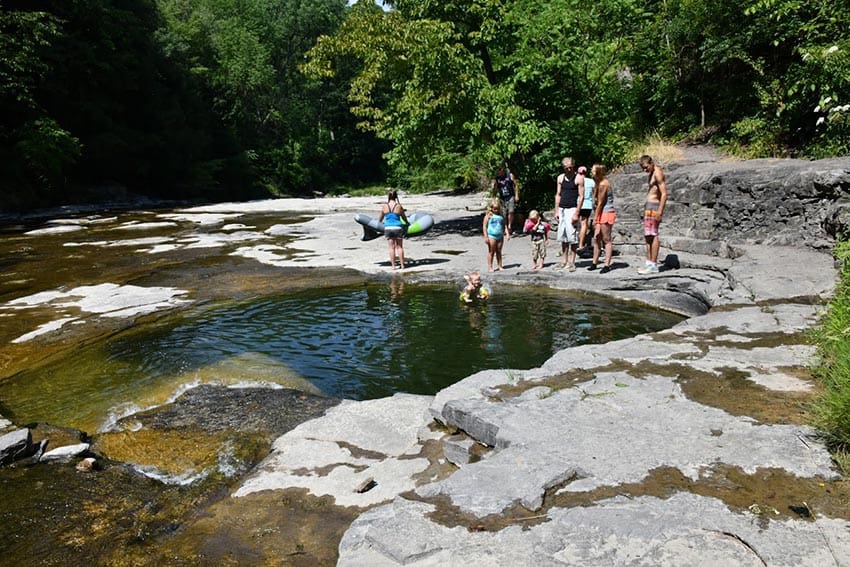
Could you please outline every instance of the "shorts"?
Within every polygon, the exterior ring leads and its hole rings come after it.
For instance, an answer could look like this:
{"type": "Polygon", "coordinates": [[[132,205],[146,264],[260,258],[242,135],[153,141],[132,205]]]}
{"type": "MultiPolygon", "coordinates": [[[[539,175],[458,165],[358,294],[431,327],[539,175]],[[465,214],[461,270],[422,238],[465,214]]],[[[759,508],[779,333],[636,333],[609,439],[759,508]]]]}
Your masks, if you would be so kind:
{"type": "Polygon", "coordinates": [[[542,239],[537,241],[532,241],[532,260],[535,261],[539,259],[545,259],[546,255],[546,241],[542,239]]]}
{"type": "Polygon", "coordinates": [[[573,207],[574,208],[559,208],[559,219],[556,240],[563,243],[572,244],[578,244],[578,223],[573,223],[572,218],[577,208],[573,207]]]}
{"type": "Polygon", "coordinates": [[[579,210],[579,214],[580,218],[582,218],[586,219],[590,218],[592,211],[592,209],[584,209],[584,208],[579,210]]]}
{"type": "Polygon", "coordinates": [[[512,197],[506,200],[501,198],[501,202],[503,213],[514,213],[516,208],[515,198],[512,197]]]}
{"type": "Polygon", "coordinates": [[[661,203],[655,202],[646,202],[645,204],[643,217],[644,231],[644,236],[658,236],[660,221],[658,211],[661,203]]]}
{"type": "Polygon", "coordinates": [[[402,239],[404,235],[404,227],[400,226],[384,226],[384,234],[387,239],[390,240],[402,239]]]}
{"type": "Polygon", "coordinates": [[[602,211],[601,214],[594,220],[598,224],[604,224],[613,225],[616,220],[616,211],[602,211]]]}

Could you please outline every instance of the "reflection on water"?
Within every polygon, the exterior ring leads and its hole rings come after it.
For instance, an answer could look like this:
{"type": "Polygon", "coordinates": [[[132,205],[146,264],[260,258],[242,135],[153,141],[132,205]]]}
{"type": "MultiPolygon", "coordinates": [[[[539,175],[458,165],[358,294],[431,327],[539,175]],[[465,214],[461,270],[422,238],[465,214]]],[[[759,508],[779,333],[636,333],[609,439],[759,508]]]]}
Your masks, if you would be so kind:
{"type": "Polygon", "coordinates": [[[380,398],[398,392],[431,394],[477,371],[494,368],[532,368],[541,364],[556,351],[577,344],[609,341],[671,326],[681,318],[670,313],[606,299],[578,296],[543,288],[499,287],[488,302],[468,305],[458,301],[458,286],[405,284],[400,277],[385,283],[374,283],[259,298],[251,301],[220,304],[141,326],[83,348],[68,357],[38,369],[28,370],[0,385],[0,396],[17,422],[46,421],[93,431],[103,428],[110,420],[138,409],[164,403],[191,384],[206,382],[230,384],[252,382],[317,390],[331,396],[358,399],[380,398]]]}

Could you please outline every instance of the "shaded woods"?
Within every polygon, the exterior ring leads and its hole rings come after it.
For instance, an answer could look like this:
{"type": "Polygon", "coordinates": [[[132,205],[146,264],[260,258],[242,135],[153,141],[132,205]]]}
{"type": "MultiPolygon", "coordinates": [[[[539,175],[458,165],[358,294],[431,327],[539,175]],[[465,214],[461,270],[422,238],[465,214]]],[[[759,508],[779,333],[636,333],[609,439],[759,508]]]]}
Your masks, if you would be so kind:
{"type": "Polygon", "coordinates": [[[367,0],[350,5],[341,0],[0,0],[0,209],[27,208],[88,198],[107,200],[124,191],[161,198],[245,199],[266,196],[339,192],[363,185],[388,183],[406,190],[474,188],[505,160],[523,181],[527,200],[550,193],[551,178],[562,155],[573,155],[581,164],[600,159],[613,167],[634,158],[634,147],[650,135],[712,142],[745,157],[786,156],[823,157],[850,154],[850,7],[843,2],[783,0],[553,0],[531,4],[514,0],[386,1],[384,10],[367,0]]]}
{"type": "Polygon", "coordinates": [[[100,198],[109,199],[124,191],[160,198],[204,197],[229,199],[314,191],[342,181],[350,184],[381,175],[381,149],[372,136],[358,131],[347,108],[345,79],[319,82],[306,79],[296,67],[319,34],[333,32],[345,14],[345,0],[288,1],[170,0],[2,0],[0,18],[0,182],[3,186],[1,208],[29,207],[66,201],[97,188],[100,198]]]}

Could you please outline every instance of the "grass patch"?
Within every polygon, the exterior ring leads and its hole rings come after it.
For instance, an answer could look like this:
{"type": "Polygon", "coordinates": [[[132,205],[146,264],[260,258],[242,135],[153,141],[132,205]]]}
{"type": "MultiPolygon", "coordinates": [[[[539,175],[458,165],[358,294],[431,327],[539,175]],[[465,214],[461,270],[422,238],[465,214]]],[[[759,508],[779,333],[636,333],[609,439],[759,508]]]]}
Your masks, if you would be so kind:
{"type": "Polygon", "coordinates": [[[652,156],[654,162],[662,166],[675,162],[684,160],[684,153],[682,149],[674,144],[664,139],[657,133],[653,133],[641,143],[635,145],[630,153],[630,157],[629,162],[637,162],[642,155],[648,155],[652,156]]]}
{"type": "Polygon", "coordinates": [[[844,240],[836,244],[835,255],[841,262],[842,266],[835,293],[819,326],[813,332],[813,337],[817,347],[817,361],[813,370],[814,374],[823,383],[823,392],[813,404],[813,424],[823,432],[832,451],[835,459],[845,475],[850,474],[850,242],[844,240]]]}

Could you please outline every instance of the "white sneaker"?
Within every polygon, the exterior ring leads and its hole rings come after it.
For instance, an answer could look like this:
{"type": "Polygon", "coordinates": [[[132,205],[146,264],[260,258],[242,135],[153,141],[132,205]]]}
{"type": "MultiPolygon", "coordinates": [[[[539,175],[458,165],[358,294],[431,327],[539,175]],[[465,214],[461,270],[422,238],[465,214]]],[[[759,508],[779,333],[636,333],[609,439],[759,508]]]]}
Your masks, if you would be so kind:
{"type": "Polygon", "coordinates": [[[657,265],[651,265],[643,268],[638,269],[637,272],[638,274],[645,275],[650,274],[659,273],[659,269],[657,265]]]}

